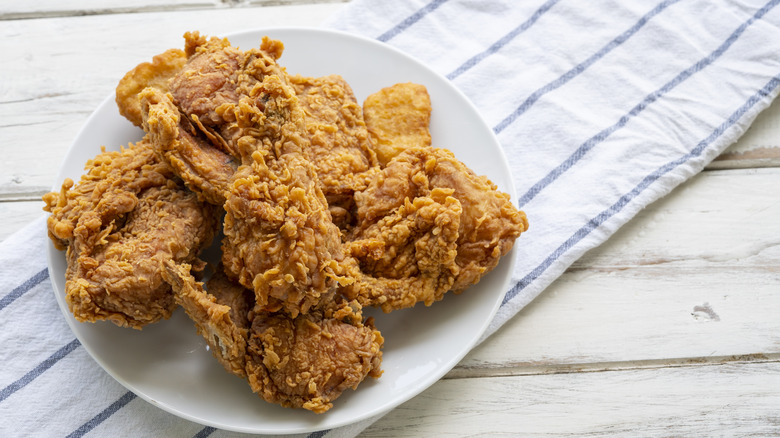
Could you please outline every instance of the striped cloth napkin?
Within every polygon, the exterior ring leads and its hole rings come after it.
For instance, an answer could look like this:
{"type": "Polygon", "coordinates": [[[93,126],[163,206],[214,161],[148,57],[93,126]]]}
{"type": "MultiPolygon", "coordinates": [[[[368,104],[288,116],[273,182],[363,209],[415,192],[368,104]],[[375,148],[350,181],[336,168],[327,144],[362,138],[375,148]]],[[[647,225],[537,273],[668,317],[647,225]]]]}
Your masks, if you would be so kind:
{"type": "MultiPolygon", "coordinates": [[[[355,0],[326,22],[326,26],[378,39],[411,54],[450,79],[474,102],[498,137],[508,158],[518,192],[517,205],[527,212],[532,229],[520,240],[521,256],[513,272],[513,282],[486,337],[537,296],[576,259],[605,240],[643,208],[695,174],[746,131],[758,113],[768,106],[780,88],[780,0],[525,0],[413,0],[390,2],[383,0],[355,0]]],[[[225,437],[238,435],[179,419],[137,398],[105,374],[73,337],[59,313],[46,268],[44,221],[38,220],[0,244],[0,340],[2,347],[0,378],[0,436],[85,436],[132,436],[225,437]]],[[[312,433],[309,437],[354,437],[377,418],[346,427],[312,433]]]]}

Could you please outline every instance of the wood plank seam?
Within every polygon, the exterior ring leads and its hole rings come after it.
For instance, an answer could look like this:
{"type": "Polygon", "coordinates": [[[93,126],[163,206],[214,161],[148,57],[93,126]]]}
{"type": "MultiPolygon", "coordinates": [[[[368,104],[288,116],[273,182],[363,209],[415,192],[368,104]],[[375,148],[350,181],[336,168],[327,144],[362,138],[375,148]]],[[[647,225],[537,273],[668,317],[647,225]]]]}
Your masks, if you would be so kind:
{"type": "Polygon", "coordinates": [[[58,10],[27,12],[12,12],[0,13],[0,21],[72,17],[96,15],[109,15],[139,13],[170,12],[189,10],[201,10],[226,8],[288,6],[308,5],[334,3],[344,3],[350,0],[221,0],[214,0],[212,5],[201,3],[189,3],[162,5],[148,5],[137,7],[100,8],[71,10],[58,10]]]}
{"type": "Polygon", "coordinates": [[[753,364],[780,363],[780,353],[755,353],[753,354],[701,357],[605,362],[560,364],[539,364],[525,363],[509,364],[498,366],[481,366],[457,367],[444,376],[444,379],[456,379],[494,377],[546,375],[559,374],[590,373],[629,371],[654,369],[714,366],[742,364],[746,365],[753,364]]]}

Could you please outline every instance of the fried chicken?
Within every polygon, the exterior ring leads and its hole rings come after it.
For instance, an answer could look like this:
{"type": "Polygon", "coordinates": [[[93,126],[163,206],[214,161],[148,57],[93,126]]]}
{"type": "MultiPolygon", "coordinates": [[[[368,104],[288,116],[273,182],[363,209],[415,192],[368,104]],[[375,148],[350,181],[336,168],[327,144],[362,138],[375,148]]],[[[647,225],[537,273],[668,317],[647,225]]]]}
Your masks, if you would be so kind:
{"type": "Polygon", "coordinates": [[[317,78],[311,78],[297,75],[288,78],[295,90],[305,114],[306,127],[311,145],[307,151],[309,159],[314,166],[334,221],[342,228],[346,228],[351,221],[354,210],[353,193],[365,189],[378,168],[378,162],[369,139],[361,108],[357,101],[351,88],[341,76],[333,75],[317,78]]]}
{"type": "Polygon", "coordinates": [[[170,287],[162,280],[160,262],[166,260],[198,263],[196,258],[201,249],[210,243],[217,227],[217,214],[214,208],[205,205],[175,180],[169,167],[160,161],[146,139],[121,151],[102,153],[88,163],[87,172],[75,188],[72,181],[66,180],[60,193],[51,193],[46,196],[47,210],[53,212],[48,220],[49,233],[57,247],[67,247],[66,300],[72,313],[80,321],[109,320],[120,326],[138,328],[170,316],[175,304],[170,287]]]}
{"type": "Polygon", "coordinates": [[[142,110],[143,126],[157,151],[191,190],[198,194],[206,201],[219,206],[224,204],[234,174],[239,165],[236,159],[215,146],[205,135],[203,130],[196,129],[194,124],[187,118],[182,116],[173,102],[170,94],[164,94],[153,88],[148,88],[139,93],[142,110]]]}
{"type": "Polygon", "coordinates": [[[254,305],[254,295],[252,291],[228,279],[220,267],[207,282],[206,288],[191,275],[191,266],[185,263],[177,264],[170,260],[164,263],[163,278],[172,286],[176,300],[195,324],[197,331],[206,341],[211,352],[227,371],[240,377],[246,378],[246,351],[251,321],[249,320],[250,312],[254,305]]]}
{"type": "Polygon", "coordinates": [[[142,124],[141,109],[138,94],[143,90],[150,87],[162,92],[167,92],[172,78],[181,70],[187,59],[184,51],[177,49],[170,49],[162,53],[154,56],[152,61],[142,63],[131,70],[121,79],[116,88],[116,102],[120,114],[140,128],[142,124]]]}
{"type": "Polygon", "coordinates": [[[315,78],[289,75],[278,63],[284,48],[281,42],[264,37],[260,47],[243,51],[223,39],[187,32],[184,50],[171,49],[129,71],[117,86],[116,100],[120,113],[147,133],[142,141],[116,152],[104,152],[87,163],[87,172],[77,185],[66,179],[60,192],[45,195],[49,234],[56,247],[67,250],[66,299],[78,321],[110,320],[121,326],[137,328],[170,316],[175,306],[182,306],[218,361],[229,372],[244,379],[264,401],[324,413],[347,388],[355,388],[368,376],[379,378],[384,340],[371,318],[363,319],[362,306],[377,306],[386,312],[441,300],[448,291],[460,293],[494,268],[528,226],[526,218],[486,177],[476,175],[448,151],[431,147],[430,124],[431,102],[424,86],[409,83],[390,86],[368,97],[361,109],[348,83],[338,75],[315,78]],[[209,276],[198,254],[213,238],[223,214],[220,264],[205,284],[197,279],[209,276]]]}
{"type": "Polygon", "coordinates": [[[252,308],[253,292],[223,276],[220,269],[206,284],[206,288],[189,273],[191,267],[185,264],[177,265],[169,261],[165,265],[164,277],[172,284],[177,300],[195,323],[198,333],[204,337],[213,354],[230,373],[247,379],[251,389],[267,401],[287,407],[302,408],[321,413],[331,408],[333,401],[349,388],[355,389],[367,376],[380,377],[383,339],[370,318],[364,322],[358,308],[340,299],[327,303],[325,307],[294,318],[285,313],[255,312],[252,308]]]}
{"type": "Polygon", "coordinates": [[[259,313],[254,317],[248,346],[247,373],[251,388],[267,401],[287,407],[301,407],[321,414],[330,409],[333,401],[349,388],[356,389],[366,376],[379,377],[384,340],[370,318],[364,323],[347,322],[353,319],[349,306],[330,310],[318,310],[293,318],[283,313],[259,313]]]}
{"type": "Polygon", "coordinates": [[[343,288],[343,292],[349,299],[357,299],[361,304],[381,307],[385,312],[413,306],[418,302],[428,305],[443,298],[447,291],[458,293],[474,283],[498,264],[499,259],[511,249],[514,241],[527,227],[526,215],[514,207],[507,194],[499,192],[487,178],[478,176],[459,161],[448,150],[418,146],[407,150],[389,162],[366,190],[357,194],[358,224],[345,246],[345,252],[357,261],[354,283],[343,288]]]}
{"type": "Polygon", "coordinates": [[[303,115],[293,89],[277,76],[265,76],[261,85],[253,88],[249,96],[242,99],[238,113],[238,126],[251,134],[240,138],[238,147],[251,152],[251,162],[243,164],[235,174],[231,191],[225,203],[224,239],[222,260],[228,275],[255,291],[257,306],[270,311],[283,310],[294,316],[332,298],[337,282],[349,281],[343,275],[340,232],[332,221],[313,166],[303,153],[308,146],[303,115]]]}
{"type": "Polygon", "coordinates": [[[367,97],[363,107],[365,122],[379,162],[382,167],[386,166],[392,158],[409,148],[431,145],[431,137],[429,131],[430,118],[432,107],[426,87],[422,85],[411,83],[401,83],[383,89],[367,97]]]}

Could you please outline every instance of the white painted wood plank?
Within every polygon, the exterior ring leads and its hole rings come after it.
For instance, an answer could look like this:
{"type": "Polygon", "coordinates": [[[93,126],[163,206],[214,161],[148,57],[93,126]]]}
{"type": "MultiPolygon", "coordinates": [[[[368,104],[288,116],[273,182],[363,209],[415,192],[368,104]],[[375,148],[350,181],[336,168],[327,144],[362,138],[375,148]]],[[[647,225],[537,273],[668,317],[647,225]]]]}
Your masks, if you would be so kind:
{"type": "Polygon", "coordinates": [[[112,93],[119,79],[132,67],[171,47],[180,47],[183,43],[182,36],[185,31],[198,30],[207,34],[222,34],[243,29],[278,26],[315,26],[344,5],[337,3],[297,6],[240,8],[168,13],[148,13],[6,21],[0,27],[0,48],[9,62],[0,63],[0,133],[3,158],[0,162],[0,197],[38,196],[52,187],[55,176],[68,148],[89,115],[105,97],[112,93]]]}
{"type": "Polygon", "coordinates": [[[607,242],[587,254],[516,317],[464,359],[458,367],[461,373],[478,368],[537,367],[544,373],[544,365],[553,365],[737,355],[780,351],[780,257],[780,197],[780,168],[755,171],[732,171],[704,172],[682,186],[668,197],[649,206],[607,242]]]}
{"type": "Polygon", "coordinates": [[[362,438],[399,437],[528,436],[625,436],[629,437],[686,436],[780,436],[780,362],[755,364],[735,364],[627,371],[487,378],[442,380],[415,398],[389,413],[361,434],[362,438]]]}
{"type": "Polygon", "coordinates": [[[171,10],[188,8],[221,7],[229,6],[224,2],[219,0],[167,0],[163,1],[145,0],[70,0],[66,1],[58,0],[11,1],[0,1],[0,19],[24,19],[46,17],[81,15],[94,15],[112,12],[116,13],[121,12],[157,10],[171,10]]]}

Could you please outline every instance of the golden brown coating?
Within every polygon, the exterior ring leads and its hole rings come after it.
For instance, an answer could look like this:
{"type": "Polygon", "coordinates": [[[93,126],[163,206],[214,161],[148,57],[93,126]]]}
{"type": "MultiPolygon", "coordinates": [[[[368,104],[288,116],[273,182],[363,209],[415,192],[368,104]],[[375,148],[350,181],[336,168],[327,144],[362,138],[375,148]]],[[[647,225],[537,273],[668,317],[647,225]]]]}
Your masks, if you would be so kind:
{"type": "Polygon", "coordinates": [[[441,299],[448,290],[459,292],[473,284],[497,265],[500,258],[510,250],[515,239],[528,228],[527,217],[513,206],[507,194],[498,191],[488,179],[477,175],[445,149],[418,147],[407,150],[392,160],[365,191],[356,194],[358,225],[346,245],[345,252],[355,258],[358,264],[355,282],[342,290],[349,299],[356,299],[363,305],[379,306],[386,312],[412,306],[419,302],[429,305],[441,299]]]}
{"type": "Polygon", "coordinates": [[[383,89],[369,96],[364,102],[363,107],[365,122],[379,162],[382,167],[386,166],[392,158],[409,148],[431,145],[431,137],[429,132],[430,118],[432,108],[430,98],[426,89],[423,85],[411,83],[401,83],[383,89]]]}
{"type": "Polygon", "coordinates": [[[169,286],[162,280],[160,262],[166,260],[194,262],[200,250],[210,242],[216,230],[217,216],[215,209],[204,205],[178,182],[167,177],[172,173],[158,159],[146,142],[142,141],[120,152],[104,152],[89,162],[87,173],[75,188],[67,180],[61,193],[46,195],[47,207],[52,213],[49,219],[49,232],[56,244],[67,245],[66,298],[70,309],[78,321],[109,320],[120,326],[138,328],[170,316],[175,304],[169,286]]]}
{"type": "Polygon", "coordinates": [[[253,292],[228,279],[220,268],[208,281],[206,288],[191,275],[191,266],[187,264],[177,264],[169,261],[164,264],[163,277],[173,288],[175,298],[195,324],[197,331],[207,342],[213,355],[229,373],[246,378],[246,349],[250,325],[249,314],[253,305],[253,292]]]}
{"type": "Polygon", "coordinates": [[[153,88],[147,88],[139,94],[142,108],[143,126],[157,151],[192,191],[200,195],[205,201],[221,206],[225,201],[234,174],[238,166],[236,159],[215,146],[206,135],[206,131],[197,129],[187,118],[182,116],[172,101],[170,94],[165,94],[153,88]]]}
{"type": "Polygon", "coordinates": [[[231,46],[228,40],[214,37],[208,38],[196,32],[184,34],[185,42],[186,63],[181,70],[173,79],[170,86],[173,99],[182,112],[208,126],[215,126],[226,122],[219,108],[225,104],[235,104],[239,97],[237,89],[238,74],[243,60],[243,54],[238,48],[231,46]]]}
{"type": "Polygon", "coordinates": [[[351,317],[338,314],[350,314],[351,310],[346,306],[334,311],[318,311],[292,318],[282,313],[259,313],[254,317],[249,341],[247,363],[247,374],[251,388],[267,401],[287,407],[307,409],[321,414],[330,409],[333,401],[349,388],[356,389],[366,376],[379,377],[384,340],[370,318],[364,323],[347,322],[351,317]]]}
{"type": "Polygon", "coordinates": [[[364,322],[357,305],[340,300],[328,302],[324,308],[293,318],[284,313],[256,312],[252,310],[253,292],[227,278],[219,268],[204,288],[190,273],[190,266],[169,261],[165,264],[164,277],[173,287],[176,299],[195,323],[197,331],[206,340],[212,353],[229,373],[248,379],[251,389],[267,401],[287,407],[305,408],[320,413],[330,410],[333,401],[347,388],[355,389],[367,376],[380,377],[383,339],[370,319],[364,322]]]}
{"type": "Polygon", "coordinates": [[[135,208],[137,201],[136,195],[142,191],[151,187],[166,185],[168,179],[174,176],[171,168],[165,163],[158,160],[147,137],[118,151],[103,151],[85,164],[86,172],[74,188],[74,181],[68,178],[63,182],[61,191],[48,193],[43,198],[46,205],[43,209],[52,213],[47,220],[49,235],[57,248],[63,250],[75,239],[74,232],[79,223],[96,222],[101,226],[118,221],[135,208]]]}
{"type": "Polygon", "coordinates": [[[318,78],[292,76],[288,79],[295,90],[305,114],[305,122],[310,144],[308,151],[308,157],[314,166],[323,191],[330,205],[342,204],[353,196],[354,192],[365,189],[378,165],[376,157],[369,140],[361,108],[357,101],[351,88],[340,75],[331,75],[318,78]]]}
{"type": "Polygon", "coordinates": [[[141,107],[137,95],[146,88],[151,87],[164,93],[168,91],[171,79],[177,74],[184,65],[187,59],[184,51],[177,49],[170,49],[153,57],[152,62],[143,62],[125,74],[116,87],[116,101],[120,114],[137,126],[141,127],[142,123],[141,107]]]}
{"type": "Polygon", "coordinates": [[[241,166],[236,173],[225,206],[223,253],[222,260],[227,274],[255,291],[258,308],[273,311],[282,309],[293,316],[304,313],[321,302],[332,299],[337,281],[341,281],[341,243],[339,230],[333,223],[313,167],[303,152],[308,145],[302,111],[293,89],[276,76],[267,76],[259,87],[253,88],[253,94],[241,101],[237,124],[248,134],[238,141],[239,149],[251,152],[251,161],[241,166]]]}

